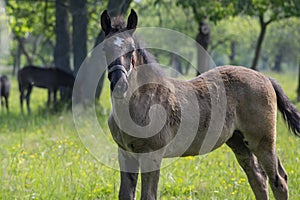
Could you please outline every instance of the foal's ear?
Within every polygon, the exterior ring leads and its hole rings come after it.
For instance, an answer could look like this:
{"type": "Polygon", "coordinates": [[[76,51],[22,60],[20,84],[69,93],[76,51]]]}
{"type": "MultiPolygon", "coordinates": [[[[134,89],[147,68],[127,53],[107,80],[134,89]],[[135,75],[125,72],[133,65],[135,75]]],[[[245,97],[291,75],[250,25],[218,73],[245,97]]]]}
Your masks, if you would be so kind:
{"type": "Polygon", "coordinates": [[[127,22],[128,20],[127,25],[127,30],[136,29],[138,21],[138,17],[136,13],[132,8],[131,11],[131,12],[129,16],[127,22]]]}
{"type": "Polygon", "coordinates": [[[111,25],[111,20],[109,15],[106,9],[101,15],[101,25],[103,32],[104,30],[105,35],[109,35],[108,34],[111,30],[112,26],[111,25]]]}

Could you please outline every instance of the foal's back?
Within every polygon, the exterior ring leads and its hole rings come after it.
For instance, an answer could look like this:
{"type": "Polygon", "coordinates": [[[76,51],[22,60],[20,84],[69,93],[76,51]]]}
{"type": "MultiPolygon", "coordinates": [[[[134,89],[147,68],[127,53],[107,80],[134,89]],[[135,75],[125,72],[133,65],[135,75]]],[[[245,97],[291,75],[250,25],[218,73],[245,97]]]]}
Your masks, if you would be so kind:
{"type": "Polygon", "coordinates": [[[276,130],[276,118],[277,104],[275,91],[269,78],[258,72],[244,67],[232,66],[222,66],[209,71],[189,81],[194,85],[196,90],[203,91],[210,94],[205,95],[211,98],[222,98],[221,90],[224,89],[226,93],[226,108],[226,118],[222,134],[220,138],[219,145],[217,143],[215,147],[219,146],[230,138],[235,130],[242,132],[246,141],[252,141],[248,143],[250,149],[255,149],[260,143],[262,138],[275,138],[276,130]]]}

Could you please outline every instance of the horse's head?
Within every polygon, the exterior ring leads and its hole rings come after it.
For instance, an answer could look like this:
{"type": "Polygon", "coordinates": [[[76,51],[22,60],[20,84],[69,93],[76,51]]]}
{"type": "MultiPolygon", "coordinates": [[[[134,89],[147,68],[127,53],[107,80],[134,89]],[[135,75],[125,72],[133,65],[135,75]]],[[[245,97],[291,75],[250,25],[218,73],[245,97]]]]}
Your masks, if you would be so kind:
{"type": "Polygon", "coordinates": [[[132,71],[134,67],[135,63],[134,55],[135,45],[135,41],[132,35],[136,28],[138,19],[136,13],[132,9],[128,19],[127,26],[124,22],[117,19],[115,22],[112,22],[110,17],[107,11],[104,11],[101,16],[101,25],[104,32],[106,38],[104,42],[104,49],[108,66],[108,77],[110,81],[110,88],[114,97],[117,98],[124,98],[128,89],[128,78],[132,71]]]}

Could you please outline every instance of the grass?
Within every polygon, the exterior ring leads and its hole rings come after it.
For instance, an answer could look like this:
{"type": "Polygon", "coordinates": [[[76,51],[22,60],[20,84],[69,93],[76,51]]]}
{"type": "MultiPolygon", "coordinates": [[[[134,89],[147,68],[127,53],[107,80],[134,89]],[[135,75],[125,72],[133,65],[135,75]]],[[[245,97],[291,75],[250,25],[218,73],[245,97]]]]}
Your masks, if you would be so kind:
{"type": "MultiPolygon", "coordinates": [[[[1,184],[0,199],[117,199],[119,183],[119,172],[100,163],[87,151],[79,138],[75,128],[71,111],[66,110],[58,113],[49,113],[44,110],[47,92],[41,89],[34,88],[32,95],[32,116],[20,116],[17,83],[12,77],[12,91],[10,99],[11,112],[7,115],[4,111],[0,111],[0,159],[1,163],[0,168],[1,184]]],[[[208,155],[193,157],[181,158],[168,167],[162,169],[159,187],[159,199],[165,200],[174,199],[255,199],[245,175],[239,166],[229,148],[225,145],[208,155]]],[[[278,130],[277,151],[289,176],[289,189],[290,199],[300,199],[300,190],[299,186],[300,178],[300,140],[296,138],[290,133],[280,117],[278,117],[278,130]]],[[[279,74],[267,73],[277,79],[291,99],[296,99],[296,74],[279,74]]],[[[108,85],[105,89],[97,109],[98,119],[105,132],[109,133],[106,123],[110,107],[108,85]]],[[[140,191],[140,187],[137,188],[138,198],[140,191]]],[[[300,103],[296,105],[300,110],[300,103]]]]}

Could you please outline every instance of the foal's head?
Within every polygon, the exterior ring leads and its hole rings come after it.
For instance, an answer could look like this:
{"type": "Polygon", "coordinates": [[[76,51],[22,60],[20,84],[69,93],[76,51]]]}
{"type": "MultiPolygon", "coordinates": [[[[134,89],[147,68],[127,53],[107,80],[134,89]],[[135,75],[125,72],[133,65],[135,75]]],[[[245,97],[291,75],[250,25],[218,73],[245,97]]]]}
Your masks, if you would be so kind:
{"type": "Polygon", "coordinates": [[[128,78],[131,73],[133,68],[135,64],[134,51],[136,48],[134,39],[132,35],[136,28],[138,19],[136,14],[134,10],[132,10],[128,18],[127,26],[121,18],[117,18],[112,21],[106,9],[101,16],[101,25],[106,37],[104,44],[104,49],[108,66],[108,77],[110,81],[110,86],[112,93],[115,98],[124,98],[128,89],[128,78]]]}

